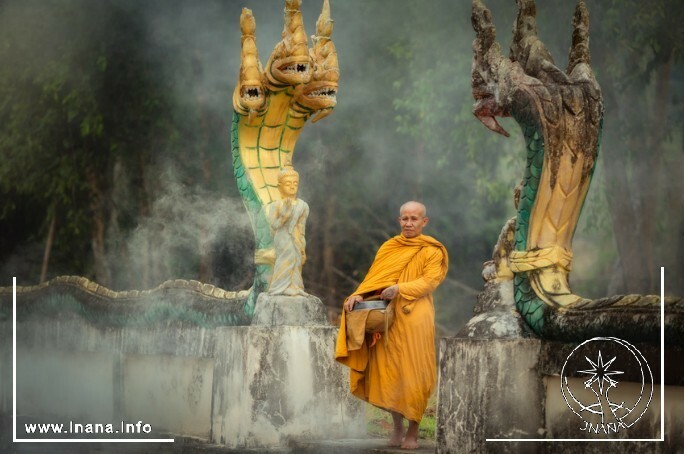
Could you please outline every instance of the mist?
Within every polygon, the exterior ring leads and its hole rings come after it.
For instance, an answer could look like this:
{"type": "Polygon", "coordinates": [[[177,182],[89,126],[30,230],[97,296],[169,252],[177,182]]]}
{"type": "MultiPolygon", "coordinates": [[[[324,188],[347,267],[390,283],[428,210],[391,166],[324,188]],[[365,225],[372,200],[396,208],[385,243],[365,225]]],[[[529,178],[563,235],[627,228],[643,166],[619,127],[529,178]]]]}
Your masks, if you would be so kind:
{"type": "MultiPolygon", "coordinates": [[[[6,1],[0,4],[0,38],[3,43],[0,91],[12,93],[1,110],[2,230],[11,234],[0,243],[2,279],[16,275],[24,285],[37,283],[50,221],[55,214],[58,224],[47,276],[82,274],[116,290],[151,288],[168,279],[198,279],[235,291],[251,286],[253,236],[232,175],[229,140],[233,93],[240,63],[240,13],[243,6],[253,10],[260,61],[265,64],[283,29],[283,1],[151,1],[116,0],[63,2],[6,1]],[[100,239],[92,233],[98,219],[105,224],[100,239]]],[[[482,287],[481,264],[489,259],[502,225],[515,214],[512,190],[522,176],[525,163],[524,144],[517,124],[511,120],[501,122],[512,138],[496,137],[471,115],[470,76],[473,34],[469,1],[331,0],[333,34],[340,65],[340,86],[334,113],[317,124],[307,124],[298,141],[293,163],[301,175],[300,195],[312,208],[307,226],[308,262],[304,267],[305,288],[335,308],[363,276],[381,242],[399,231],[395,220],[400,204],[414,198],[427,204],[430,220],[426,232],[444,242],[450,254],[450,274],[436,295],[437,319],[445,333],[455,332],[470,317],[475,295],[482,287]]],[[[571,288],[584,297],[597,298],[611,293],[658,292],[658,266],[667,267],[666,293],[682,295],[683,257],[682,5],[672,2],[626,2],[619,4],[589,1],[592,63],[606,100],[602,149],[575,237],[571,288]],[[633,242],[641,251],[630,262],[645,279],[639,284],[625,270],[626,244],[633,242]],[[678,12],[680,19],[643,13],[653,4],[678,12]],[[650,38],[672,46],[669,55],[651,55],[650,38]],[[631,238],[640,217],[649,219],[631,238]],[[631,24],[631,34],[613,24],[631,24]]],[[[538,2],[538,31],[560,68],[566,68],[574,3],[557,0],[538,2]]],[[[514,1],[489,0],[499,42],[506,54],[516,13],[514,1]]],[[[306,33],[312,36],[322,1],[303,0],[302,11],[306,33]]]]}

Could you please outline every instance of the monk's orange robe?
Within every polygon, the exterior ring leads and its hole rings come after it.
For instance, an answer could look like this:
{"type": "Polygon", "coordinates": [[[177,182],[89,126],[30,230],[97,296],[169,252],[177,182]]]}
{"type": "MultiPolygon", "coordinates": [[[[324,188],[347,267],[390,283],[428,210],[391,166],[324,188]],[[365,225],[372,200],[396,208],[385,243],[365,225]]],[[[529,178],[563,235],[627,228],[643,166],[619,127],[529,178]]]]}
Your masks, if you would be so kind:
{"type": "Polygon", "coordinates": [[[370,335],[357,351],[348,349],[345,316],[342,317],[336,344],[335,359],[350,368],[350,384],[353,395],[383,409],[400,413],[407,419],[419,422],[422,418],[429,398],[435,387],[437,379],[434,337],[434,310],[432,293],[446,275],[448,266],[448,256],[445,247],[435,239],[424,234],[411,239],[398,235],[384,243],[379,250],[364,280],[353,294],[365,296],[372,295],[397,283],[400,291],[393,301],[395,308],[395,322],[389,329],[387,342],[377,342],[369,348],[370,335]]]}

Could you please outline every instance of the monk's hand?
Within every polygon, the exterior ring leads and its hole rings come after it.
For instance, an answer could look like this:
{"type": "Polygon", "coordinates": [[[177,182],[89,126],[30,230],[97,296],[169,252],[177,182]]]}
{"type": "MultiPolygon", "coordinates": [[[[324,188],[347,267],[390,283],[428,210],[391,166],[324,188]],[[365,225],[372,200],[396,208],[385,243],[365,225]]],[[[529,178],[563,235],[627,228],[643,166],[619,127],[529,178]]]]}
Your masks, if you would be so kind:
{"type": "Polygon", "coordinates": [[[353,295],[348,298],[344,304],[344,307],[346,311],[352,311],[355,304],[363,300],[362,296],[358,295],[353,295]]]}
{"type": "Polygon", "coordinates": [[[380,296],[384,300],[391,300],[396,297],[399,292],[399,288],[397,284],[395,284],[383,290],[380,296]]]}

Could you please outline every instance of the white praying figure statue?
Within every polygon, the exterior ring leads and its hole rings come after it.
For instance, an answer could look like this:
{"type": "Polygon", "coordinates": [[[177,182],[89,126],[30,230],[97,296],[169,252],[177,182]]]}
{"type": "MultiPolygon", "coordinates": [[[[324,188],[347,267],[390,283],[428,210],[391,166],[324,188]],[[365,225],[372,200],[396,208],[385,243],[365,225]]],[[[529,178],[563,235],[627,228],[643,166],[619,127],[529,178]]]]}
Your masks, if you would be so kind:
{"type": "Polygon", "coordinates": [[[281,200],[274,201],[265,206],[265,213],[271,229],[273,239],[275,255],[275,261],[272,275],[267,293],[271,295],[285,295],[290,296],[301,295],[306,296],[302,276],[302,267],[306,260],[305,247],[305,226],[309,211],[308,203],[296,197],[299,184],[299,174],[291,167],[284,167],[280,172],[278,178],[278,188],[281,196],[281,200]]]}

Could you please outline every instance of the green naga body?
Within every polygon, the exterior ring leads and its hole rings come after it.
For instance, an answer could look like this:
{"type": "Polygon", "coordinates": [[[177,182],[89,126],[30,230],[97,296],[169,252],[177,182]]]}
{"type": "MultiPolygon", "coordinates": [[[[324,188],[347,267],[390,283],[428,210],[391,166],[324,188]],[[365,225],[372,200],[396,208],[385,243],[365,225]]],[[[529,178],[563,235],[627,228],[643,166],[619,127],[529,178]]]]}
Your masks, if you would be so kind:
{"type": "MultiPolygon", "coordinates": [[[[544,146],[543,135],[539,127],[530,118],[520,117],[513,116],[521,126],[524,134],[526,145],[526,164],[525,173],[519,189],[518,206],[514,235],[514,251],[526,251],[530,217],[540,181],[544,159],[544,146]],[[531,124],[526,125],[526,119],[531,124]]],[[[518,310],[527,321],[536,333],[541,334],[544,325],[543,316],[545,308],[544,302],[537,297],[530,284],[528,277],[525,273],[515,273],[514,278],[514,299],[518,310]]]]}
{"type": "MultiPolygon", "coordinates": [[[[560,70],[537,35],[534,0],[517,0],[518,11],[509,58],[502,57],[490,11],[478,0],[472,0],[472,23],[476,34],[472,75],[472,90],[475,101],[474,114],[490,130],[506,136],[510,135],[497,123],[496,116],[512,116],[521,127],[526,143],[526,165],[524,177],[515,192],[516,218],[509,222],[498,243],[495,253],[496,274],[492,279],[513,280],[514,300],[517,309],[534,333],[543,338],[570,341],[610,335],[637,341],[657,341],[659,334],[659,299],[654,296],[618,296],[592,301],[574,294],[570,288],[568,278],[573,260],[572,240],[592,177],[600,146],[603,111],[601,91],[590,66],[588,13],[583,0],[578,1],[574,15],[572,43],[567,71],[560,70]]],[[[682,300],[667,300],[667,330],[672,343],[682,338],[682,300]]]]}
{"type": "MultiPolygon", "coordinates": [[[[210,284],[179,279],[167,281],[152,289],[144,290],[113,291],[83,277],[77,276],[60,276],[40,285],[25,287],[17,287],[17,320],[21,322],[35,316],[55,318],[68,314],[77,315],[92,325],[100,327],[144,327],[174,321],[207,328],[226,326],[247,325],[250,321],[245,315],[243,309],[247,296],[245,291],[238,292],[226,291],[210,284]]],[[[11,319],[13,291],[12,287],[0,287],[0,321],[11,319]]]]}
{"type": "Polygon", "coordinates": [[[233,95],[234,110],[231,134],[233,168],[238,188],[251,221],[255,237],[255,278],[244,308],[246,316],[251,318],[258,295],[267,289],[275,258],[270,230],[263,209],[269,203],[280,200],[278,189],[278,173],[285,167],[292,166],[294,147],[305,122],[314,114],[313,123],[330,114],[335,105],[339,78],[337,54],[330,37],[332,30],[328,0],[324,1],[323,10],[316,24],[316,35],[312,37],[313,47],[308,47],[300,10],[300,0],[286,0],[283,38],[275,47],[264,70],[259,60],[255,40],[256,23],[251,11],[244,8],[240,21],[242,34],[241,65],[238,84],[233,95]]]}

